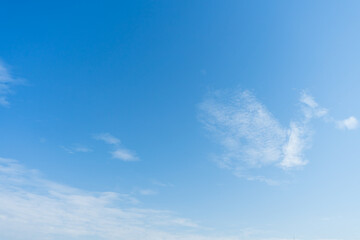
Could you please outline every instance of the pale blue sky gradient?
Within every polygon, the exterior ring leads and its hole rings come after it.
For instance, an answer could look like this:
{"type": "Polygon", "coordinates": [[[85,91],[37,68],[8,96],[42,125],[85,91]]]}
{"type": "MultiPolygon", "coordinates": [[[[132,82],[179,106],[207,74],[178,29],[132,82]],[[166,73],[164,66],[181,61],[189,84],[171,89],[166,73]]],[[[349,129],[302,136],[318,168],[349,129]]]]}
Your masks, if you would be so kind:
{"type": "Polygon", "coordinates": [[[98,239],[231,240],[300,239],[307,240],[336,239],[351,240],[360,239],[358,228],[360,194],[356,187],[360,181],[360,137],[356,122],[360,115],[360,67],[360,3],[355,1],[137,1],[62,1],[57,3],[46,1],[3,1],[0,10],[0,159],[0,238],[9,239],[70,239],[98,239]]]}

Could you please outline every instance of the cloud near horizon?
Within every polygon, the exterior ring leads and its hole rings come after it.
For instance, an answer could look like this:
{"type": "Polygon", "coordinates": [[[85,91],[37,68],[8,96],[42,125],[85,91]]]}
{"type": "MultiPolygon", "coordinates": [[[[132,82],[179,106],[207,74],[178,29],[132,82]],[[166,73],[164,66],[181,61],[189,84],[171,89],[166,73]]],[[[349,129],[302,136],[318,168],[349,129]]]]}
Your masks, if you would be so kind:
{"type": "Polygon", "coordinates": [[[198,224],[189,219],[178,217],[170,211],[142,208],[137,207],[137,200],[128,194],[121,194],[113,192],[89,192],[56,183],[42,178],[38,171],[28,169],[14,160],[0,158],[0,239],[45,240],[58,240],[62,239],[77,240],[93,239],[102,240],[116,240],[120,239],[135,240],[141,239],[154,240],[234,240],[239,238],[211,237],[195,232],[202,229],[198,224]]]}
{"type": "MultiPolygon", "coordinates": [[[[215,161],[222,167],[230,169],[238,176],[251,180],[263,181],[271,184],[275,182],[262,174],[262,169],[266,167],[273,167],[285,170],[289,170],[299,168],[305,166],[308,162],[304,154],[305,150],[310,147],[311,135],[311,129],[309,125],[312,119],[319,118],[330,119],[327,109],[322,107],[311,96],[302,91],[300,98],[301,109],[303,114],[301,118],[291,121],[288,127],[282,126],[276,118],[267,109],[263,104],[259,102],[251,92],[247,91],[216,91],[200,104],[200,121],[204,124],[205,128],[216,136],[216,140],[222,147],[223,153],[215,157],[215,161]]],[[[342,128],[353,129],[357,128],[357,121],[355,117],[351,117],[341,122],[342,128]]]]}

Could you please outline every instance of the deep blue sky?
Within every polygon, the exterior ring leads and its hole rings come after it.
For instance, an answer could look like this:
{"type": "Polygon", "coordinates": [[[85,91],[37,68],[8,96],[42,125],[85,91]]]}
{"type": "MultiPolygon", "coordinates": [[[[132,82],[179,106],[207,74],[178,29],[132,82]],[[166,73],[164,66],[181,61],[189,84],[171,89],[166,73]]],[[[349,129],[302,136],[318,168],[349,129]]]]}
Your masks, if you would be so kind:
{"type": "MultiPolygon", "coordinates": [[[[30,235],[43,239],[178,239],[245,239],[337,239],[360,239],[357,228],[359,193],[355,190],[359,177],[357,116],[359,117],[360,36],[359,1],[151,1],[62,1],[57,3],[49,1],[3,1],[0,10],[0,59],[0,157],[17,161],[17,168],[4,159],[4,164],[22,171],[1,171],[3,205],[0,209],[0,220],[7,222],[0,229],[0,235],[8,239],[25,239],[30,235]],[[100,206],[121,210],[133,209],[150,211],[146,219],[153,223],[158,216],[151,211],[169,210],[176,215],[167,220],[176,224],[164,230],[162,224],[139,223],[139,229],[125,233],[112,232],[106,221],[110,215],[97,216],[99,229],[93,232],[74,216],[68,225],[49,226],[49,230],[31,230],[48,225],[40,220],[34,226],[24,227],[21,213],[33,210],[25,219],[42,219],[34,205],[39,205],[43,198],[63,210],[88,206],[83,198],[101,198],[97,194],[112,192],[131,198],[134,202],[107,202],[100,206]],[[67,196],[84,196],[80,202],[63,201],[54,191],[67,196]],[[76,188],[76,194],[60,190],[51,188],[55,184],[76,188]],[[82,226],[85,230],[64,231],[71,226],[82,226]],[[28,179],[32,184],[14,181],[18,178],[28,179]],[[33,203],[27,196],[35,193],[33,203]],[[138,231],[145,232],[144,236],[135,236],[138,231]],[[29,169],[39,172],[34,177],[29,169]],[[155,235],[155,230],[167,235],[155,235]]],[[[49,218],[53,222],[63,218],[55,212],[49,218]]],[[[116,229],[125,228],[121,220],[116,229]]],[[[132,227],[132,219],[124,221],[132,227]]]]}

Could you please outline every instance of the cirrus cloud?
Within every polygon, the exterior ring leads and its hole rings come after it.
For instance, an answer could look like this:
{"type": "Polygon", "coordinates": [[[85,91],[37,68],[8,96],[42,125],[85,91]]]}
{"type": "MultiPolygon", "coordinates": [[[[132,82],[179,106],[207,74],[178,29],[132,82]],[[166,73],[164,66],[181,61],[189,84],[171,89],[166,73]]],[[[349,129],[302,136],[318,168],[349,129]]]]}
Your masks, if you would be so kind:
{"type": "MultiPolygon", "coordinates": [[[[304,153],[310,146],[312,129],[310,127],[310,122],[314,119],[323,119],[332,122],[337,122],[330,117],[327,109],[320,106],[311,95],[302,92],[299,100],[302,112],[302,117],[291,121],[288,126],[282,126],[269,110],[261,103],[260,103],[250,91],[243,91],[236,90],[232,91],[217,91],[213,93],[200,104],[200,120],[204,125],[206,129],[212,133],[216,137],[216,141],[222,146],[222,154],[216,156],[215,160],[221,167],[231,169],[236,176],[276,185],[277,181],[264,176],[265,168],[270,168],[288,170],[299,168],[304,166],[309,162],[306,158],[304,153]]],[[[358,125],[357,119],[353,116],[342,121],[338,121],[338,127],[346,129],[355,129],[358,125]]]]}

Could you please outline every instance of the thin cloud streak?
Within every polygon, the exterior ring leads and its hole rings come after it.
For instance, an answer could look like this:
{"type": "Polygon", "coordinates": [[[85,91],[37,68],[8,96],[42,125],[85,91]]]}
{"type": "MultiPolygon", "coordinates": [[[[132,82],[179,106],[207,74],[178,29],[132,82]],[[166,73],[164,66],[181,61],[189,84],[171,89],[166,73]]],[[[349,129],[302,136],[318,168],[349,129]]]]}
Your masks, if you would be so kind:
{"type": "Polygon", "coordinates": [[[137,161],[139,160],[137,156],[132,152],[129,150],[122,148],[120,149],[116,149],[116,150],[112,152],[112,157],[118,159],[122,160],[123,161],[129,162],[133,161],[137,161]]]}
{"type": "Polygon", "coordinates": [[[88,153],[93,151],[92,149],[84,146],[73,146],[69,147],[61,146],[62,149],[67,152],[71,154],[73,154],[77,152],[82,153],[88,153]]]}
{"type": "Polygon", "coordinates": [[[98,134],[93,137],[97,140],[100,140],[106,142],[104,143],[115,145],[120,144],[120,140],[117,138],[108,133],[100,133],[102,134],[98,134]]]}
{"type": "Polygon", "coordinates": [[[15,79],[10,73],[8,69],[6,68],[4,63],[0,60],[0,105],[4,107],[9,107],[10,105],[10,103],[7,98],[9,94],[13,93],[12,88],[15,84],[19,84],[21,82],[19,79],[15,79]]]}

